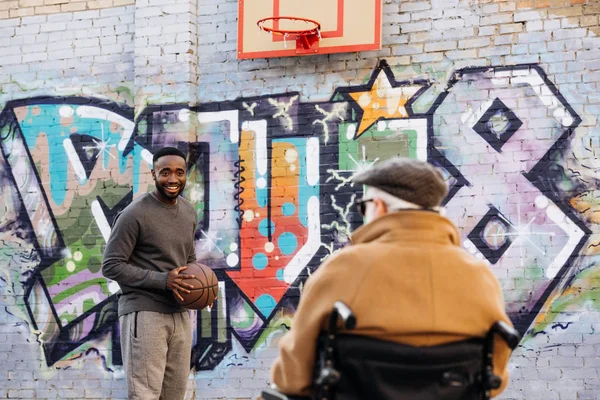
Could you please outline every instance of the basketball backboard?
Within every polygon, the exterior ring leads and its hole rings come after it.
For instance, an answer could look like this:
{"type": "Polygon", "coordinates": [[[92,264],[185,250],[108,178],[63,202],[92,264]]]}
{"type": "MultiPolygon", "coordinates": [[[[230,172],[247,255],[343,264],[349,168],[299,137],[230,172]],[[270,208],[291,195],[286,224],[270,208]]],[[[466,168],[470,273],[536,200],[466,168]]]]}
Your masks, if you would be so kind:
{"type": "MultiPolygon", "coordinates": [[[[382,13],[382,0],[238,0],[238,59],[262,58],[364,51],[381,49],[382,13]],[[264,18],[281,16],[306,18],[320,23],[320,38],[315,45],[303,51],[297,50],[295,37],[291,36],[274,35],[260,30],[257,25],[258,21],[264,18]]],[[[304,29],[304,22],[282,20],[268,21],[269,26],[279,29],[304,29]]]]}

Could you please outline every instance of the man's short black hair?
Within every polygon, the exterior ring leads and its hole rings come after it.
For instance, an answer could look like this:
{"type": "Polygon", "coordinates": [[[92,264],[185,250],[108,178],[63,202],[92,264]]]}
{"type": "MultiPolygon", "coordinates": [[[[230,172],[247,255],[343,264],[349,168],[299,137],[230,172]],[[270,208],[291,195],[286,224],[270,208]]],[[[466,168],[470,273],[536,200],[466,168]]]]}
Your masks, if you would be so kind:
{"type": "Polygon", "coordinates": [[[166,147],[159,149],[153,156],[153,165],[155,164],[158,159],[164,156],[174,155],[179,156],[186,160],[186,156],[185,155],[182,151],[177,148],[173,147],[166,147]]]}

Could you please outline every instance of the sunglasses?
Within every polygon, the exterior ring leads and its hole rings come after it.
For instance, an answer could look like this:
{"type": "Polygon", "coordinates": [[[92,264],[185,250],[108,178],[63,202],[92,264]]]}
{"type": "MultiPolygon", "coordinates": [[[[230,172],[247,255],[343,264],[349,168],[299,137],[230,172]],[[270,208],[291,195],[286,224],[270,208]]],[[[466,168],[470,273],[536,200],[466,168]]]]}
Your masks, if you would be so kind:
{"type": "Polygon", "coordinates": [[[355,203],[360,214],[360,215],[364,217],[365,216],[366,208],[366,203],[374,201],[373,197],[368,199],[361,199],[356,201],[355,203]]]}

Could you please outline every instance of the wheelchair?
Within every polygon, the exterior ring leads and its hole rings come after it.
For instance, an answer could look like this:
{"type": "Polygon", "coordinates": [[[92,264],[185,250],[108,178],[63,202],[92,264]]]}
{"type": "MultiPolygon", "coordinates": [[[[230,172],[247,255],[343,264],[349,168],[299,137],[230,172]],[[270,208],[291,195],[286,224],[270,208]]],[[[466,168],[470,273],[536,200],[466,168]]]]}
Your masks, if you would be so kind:
{"type": "Polygon", "coordinates": [[[457,342],[429,347],[415,347],[356,335],[340,333],[340,331],[350,331],[356,327],[356,318],[350,309],[342,302],[336,302],[327,324],[327,331],[319,336],[312,397],[288,396],[273,389],[262,390],[262,400],[410,400],[489,400],[491,390],[501,387],[501,379],[493,373],[493,347],[496,336],[503,340],[514,351],[520,340],[520,335],[515,329],[501,321],[494,324],[484,338],[473,338],[457,342]]]}

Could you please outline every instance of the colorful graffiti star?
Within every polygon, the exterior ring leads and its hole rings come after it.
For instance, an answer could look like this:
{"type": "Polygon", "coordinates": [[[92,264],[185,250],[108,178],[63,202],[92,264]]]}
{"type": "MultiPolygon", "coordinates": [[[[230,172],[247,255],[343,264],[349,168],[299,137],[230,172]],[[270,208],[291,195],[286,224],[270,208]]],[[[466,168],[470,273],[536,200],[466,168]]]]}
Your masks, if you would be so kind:
{"type": "Polygon", "coordinates": [[[360,121],[355,138],[359,137],[372,126],[380,120],[385,119],[395,119],[408,118],[412,114],[409,107],[411,99],[416,99],[428,86],[427,82],[422,81],[410,82],[396,82],[393,73],[385,60],[382,60],[370,79],[369,83],[361,87],[338,90],[338,93],[342,94],[352,103],[353,107],[360,116],[358,121],[360,121]]]}

